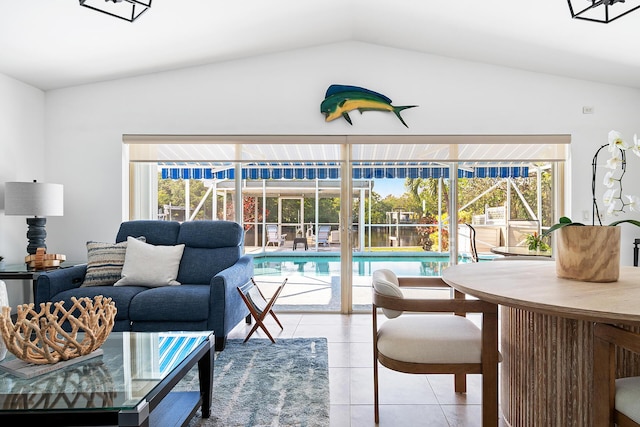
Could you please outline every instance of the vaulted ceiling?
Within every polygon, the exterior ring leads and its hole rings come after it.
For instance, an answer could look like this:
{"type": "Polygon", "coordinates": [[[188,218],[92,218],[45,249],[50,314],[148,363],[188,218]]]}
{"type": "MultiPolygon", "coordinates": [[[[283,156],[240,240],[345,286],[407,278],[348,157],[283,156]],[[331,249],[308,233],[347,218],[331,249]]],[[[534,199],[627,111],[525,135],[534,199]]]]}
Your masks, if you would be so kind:
{"type": "Polygon", "coordinates": [[[356,41],[582,79],[640,88],[640,10],[609,24],[572,20],[566,0],[521,1],[477,0],[438,1],[426,0],[238,0],[233,2],[216,0],[153,0],[152,7],[133,24],[79,6],[77,0],[1,0],[0,5],[0,72],[34,86],[46,90],[258,55],[344,41],[356,41]]]}

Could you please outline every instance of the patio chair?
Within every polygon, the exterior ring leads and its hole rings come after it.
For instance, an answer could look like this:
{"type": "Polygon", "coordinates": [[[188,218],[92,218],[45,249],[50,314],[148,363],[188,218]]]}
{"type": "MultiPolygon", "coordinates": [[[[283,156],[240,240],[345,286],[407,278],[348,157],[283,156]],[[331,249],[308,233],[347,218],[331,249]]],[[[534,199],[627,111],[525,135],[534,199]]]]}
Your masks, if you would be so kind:
{"type": "Polygon", "coordinates": [[[412,374],[454,374],[454,391],[460,393],[466,393],[466,374],[482,374],[482,426],[498,426],[498,314],[497,305],[478,300],[466,300],[464,294],[455,290],[453,299],[434,299],[405,296],[402,289],[412,288],[449,288],[448,284],[438,277],[398,277],[389,269],[380,269],[373,272],[372,278],[373,298],[372,310],[373,318],[373,332],[374,416],[376,425],[379,421],[378,363],[394,371],[412,374]],[[482,329],[478,328],[473,321],[466,318],[464,313],[482,313],[482,329]],[[388,319],[378,325],[378,307],[388,319]],[[411,313],[403,314],[404,310],[411,313]]]}
{"type": "Polygon", "coordinates": [[[640,376],[629,376],[622,378],[616,378],[618,355],[618,351],[625,350],[635,354],[640,354],[640,334],[611,325],[597,323],[594,328],[593,384],[594,398],[594,416],[593,425],[606,426],[636,427],[640,426],[640,408],[637,403],[640,398],[640,376]]]}
{"type": "Polygon", "coordinates": [[[279,246],[285,242],[286,234],[279,234],[277,225],[273,224],[266,225],[267,239],[268,239],[266,245],[268,246],[271,242],[271,244],[279,246]]]}
{"type": "Polygon", "coordinates": [[[328,225],[319,225],[318,230],[317,238],[316,240],[318,244],[329,245],[330,226],[328,225]]]}

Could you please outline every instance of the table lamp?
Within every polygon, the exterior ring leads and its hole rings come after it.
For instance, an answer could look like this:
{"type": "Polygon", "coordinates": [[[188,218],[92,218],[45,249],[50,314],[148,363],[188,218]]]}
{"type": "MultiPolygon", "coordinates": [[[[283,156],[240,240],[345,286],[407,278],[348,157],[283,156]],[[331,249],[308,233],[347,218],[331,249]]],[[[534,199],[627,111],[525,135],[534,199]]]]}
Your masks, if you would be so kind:
{"type": "Polygon", "coordinates": [[[34,180],[33,182],[5,182],[5,215],[10,215],[33,216],[33,218],[27,218],[28,229],[27,234],[28,241],[27,252],[30,254],[35,254],[38,248],[46,248],[45,240],[46,236],[45,224],[47,216],[63,216],[63,185],[59,184],[39,183],[34,180]]]}

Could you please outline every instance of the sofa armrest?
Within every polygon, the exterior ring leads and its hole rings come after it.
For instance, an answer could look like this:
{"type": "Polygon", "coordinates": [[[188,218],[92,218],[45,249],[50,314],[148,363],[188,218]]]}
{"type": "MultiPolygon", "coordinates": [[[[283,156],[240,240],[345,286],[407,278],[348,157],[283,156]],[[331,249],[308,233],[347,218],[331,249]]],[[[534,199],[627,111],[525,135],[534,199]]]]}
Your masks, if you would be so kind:
{"type": "Polygon", "coordinates": [[[249,281],[253,275],[254,271],[253,259],[249,254],[241,257],[234,265],[220,272],[211,279],[211,298],[209,318],[209,326],[214,332],[217,339],[224,336],[249,314],[248,309],[242,299],[237,289],[249,281]]]}
{"type": "Polygon", "coordinates": [[[36,284],[34,299],[36,308],[40,303],[52,301],[52,298],[59,293],[69,289],[78,288],[83,283],[86,272],[87,264],[81,264],[70,267],[57,269],[45,272],[39,275],[36,284]]]}

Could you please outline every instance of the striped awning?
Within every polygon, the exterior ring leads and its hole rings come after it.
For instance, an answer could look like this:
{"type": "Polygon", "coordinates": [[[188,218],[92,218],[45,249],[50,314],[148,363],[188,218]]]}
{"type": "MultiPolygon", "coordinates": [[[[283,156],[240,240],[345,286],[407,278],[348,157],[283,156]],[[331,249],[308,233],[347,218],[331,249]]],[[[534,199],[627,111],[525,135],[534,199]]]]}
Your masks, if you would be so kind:
{"type": "MultiPolygon", "coordinates": [[[[340,164],[336,163],[260,163],[248,165],[242,168],[242,179],[255,180],[263,179],[268,180],[312,180],[317,179],[328,180],[340,178],[340,164]]],[[[353,166],[352,179],[415,178],[449,178],[449,168],[440,164],[428,164],[422,163],[408,164],[360,163],[353,166]]],[[[206,167],[201,164],[192,165],[182,164],[160,164],[162,179],[182,179],[231,180],[235,179],[235,170],[232,165],[206,167]]],[[[514,166],[487,165],[483,166],[465,164],[460,166],[458,170],[458,178],[488,178],[527,177],[529,173],[529,167],[520,165],[514,166]]]]}

